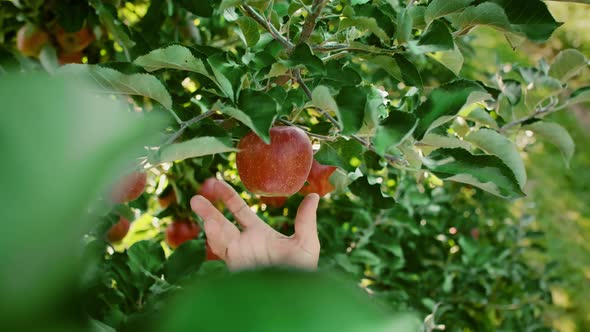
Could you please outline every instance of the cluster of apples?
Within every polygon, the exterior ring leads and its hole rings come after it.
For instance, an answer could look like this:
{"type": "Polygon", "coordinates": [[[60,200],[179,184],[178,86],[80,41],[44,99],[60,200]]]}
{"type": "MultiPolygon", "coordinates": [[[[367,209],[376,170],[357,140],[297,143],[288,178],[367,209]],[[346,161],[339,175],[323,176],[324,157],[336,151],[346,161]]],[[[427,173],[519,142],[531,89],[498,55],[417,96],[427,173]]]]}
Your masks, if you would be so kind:
{"type": "MultiPolygon", "coordinates": [[[[261,196],[260,201],[270,207],[279,208],[284,205],[288,197],[297,193],[305,195],[315,193],[323,197],[335,189],[329,180],[336,167],[322,165],[313,158],[313,151],[310,140],[302,130],[295,127],[283,127],[274,127],[270,130],[271,144],[266,144],[252,132],[243,137],[238,144],[239,151],[236,158],[238,172],[245,187],[253,193],[261,196]]],[[[143,172],[133,172],[121,178],[112,189],[110,195],[111,202],[115,204],[123,204],[137,199],[145,189],[147,175],[143,172]]],[[[166,228],[166,241],[173,250],[182,244],[199,236],[201,229],[195,222],[189,219],[176,219],[166,228]]],[[[207,199],[220,210],[223,210],[223,204],[215,189],[215,178],[208,178],[201,185],[197,193],[207,199]]],[[[108,231],[107,237],[110,242],[119,242],[126,236],[130,227],[130,221],[121,216],[119,222],[108,231]]],[[[164,209],[177,202],[176,192],[172,190],[158,198],[160,206],[164,209]]],[[[215,260],[219,259],[206,244],[207,260],[215,260]]]]}
{"type": "Polygon", "coordinates": [[[266,145],[255,133],[251,132],[242,138],[238,145],[239,152],[236,159],[238,172],[243,183],[248,190],[261,196],[261,202],[271,207],[283,207],[288,197],[298,192],[304,195],[316,192],[321,198],[335,189],[329,180],[336,167],[319,164],[313,157],[312,145],[306,134],[299,128],[290,126],[272,127],[270,133],[271,143],[266,145]]]}
{"type": "Polygon", "coordinates": [[[58,26],[52,29],[51,34],[37,26],[30,24],[26,24],[17,31],[17,49],[25,56],[34,57],[38,57],[42,49],[45,45],[52,44],[58,48],[58,60],[61,65],[72,63],[82,63],[83,51],[96,39],[93,33],[87,26],[76,32],[66,32],[62,27],[58,26]]]}

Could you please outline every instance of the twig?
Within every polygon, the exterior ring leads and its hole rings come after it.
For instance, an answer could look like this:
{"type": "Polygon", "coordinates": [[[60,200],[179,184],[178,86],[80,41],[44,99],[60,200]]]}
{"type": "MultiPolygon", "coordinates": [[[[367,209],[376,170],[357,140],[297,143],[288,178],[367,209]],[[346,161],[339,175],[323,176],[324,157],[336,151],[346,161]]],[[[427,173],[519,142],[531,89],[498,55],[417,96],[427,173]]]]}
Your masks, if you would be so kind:
{"type": "Polygon", "coordinates": [[[552,113],[561,109],[562,108],[554,109],[554,108],[557,104],[556,100],[550,102],[547,106],[539,108],[532,114],[528,116],[511,122],[507,124],[500,128],[500,132],[504,132],[513,127],[523,123],[540,116],[552,113]]]}
{"type": "Polygon", "coordinates": [[[214,110],[210,110],[208,111],[182,123],[182,124],[179,130],[169,137],[163,145],[167,145],[170,144],[183,134],[183,133],[189,126],[202,120],[212,115],[217,111],[214,110]]]}
{"type": "Polygon", "coordinates": [[[245,5],[241,7],[245,14],[253,19],[260,25],[270,33],[273,37],[276,40],[289,52],[295,47],[289,40],[282,36],[280,32],[265,18],[257,12],[250,6],[245,5]]]}
{"type": "Polygon", "coordinates": [[[289,126],[293,126],[298,128],[302,130],[308,135],[310,136],[321,140],[332,141],[336,140],[336,137],[332,137],[313,133],[308,130],[304,127],[300,125],[291,122],[283,119],[279,119],[278,121],[283,123],[289,126]]]}
{"type": "Polygon", "coordinates": [[[297,43],[299,45],[307,42],[311,35],[315,29],[317,22],[317,20],[321,13],[323,9],[327,4],[330,0],[314,0],[312,5],[311,12],[309,12],[303,25],[303,29],[299,39],[297,43]]]}
{"type": "MultiPolygon", "coordinates": [[[[295,69],[294,71],[293,69],[293,74],[297,83],[298,83],[305,93],[307,95],[308,99],[312,100],[312,93],[311,91],[304,81],[301,75],[301,73],[299,69],[295,69]]],[[[326,111],[320,108],[317,108],[320,112],[324,116],[338,129],[340,130],[341,128],[340,123],[335,119],[326,111]]]]}

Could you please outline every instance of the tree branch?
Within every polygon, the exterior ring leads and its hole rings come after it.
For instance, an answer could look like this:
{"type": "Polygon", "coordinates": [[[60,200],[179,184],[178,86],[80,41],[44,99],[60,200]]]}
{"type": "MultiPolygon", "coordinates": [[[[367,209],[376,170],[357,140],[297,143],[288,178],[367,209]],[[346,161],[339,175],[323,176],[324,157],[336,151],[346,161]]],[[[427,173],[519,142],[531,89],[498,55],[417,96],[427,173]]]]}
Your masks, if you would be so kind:
{"type": "Polygon", "coordinates": [[[177,138],[181,136],[186,129],[193,124],[198,122],[212,115],[217,111],[214,110],[210,110],[208,111],[182,123],[182,124],[179,130],[169,137],[163,145],[167,145],[173,143],[177,138]]]}
{"type": "Polygon", "coordinates": [[[283,119],[279,119],[278,121],[283,123],[289,126],[293,126],[298,128],[302,130],[308,135],[315,138],[322,140],[333,141],[337,138],[313,133],[308,130],[304,127],[299,125],[283,119]]]}
{"type": "Polygon", "coordinates": [[[244,13],[248,16],[252,18],[260,25],[270,33],[273,37],[276,40],[289,52],[295,47],[289,40],[282,36],[280,32],[265,18],[257,12],[250,6],[245,5],[241,7],[244,13]]]}
{"type": "Polygon", "coordinates": [[[552,113],[559,110],[560,109],[554,109],[554,108],[557,104],[557,100],[555,100],[550,102],[547,106],[539,108],[532,114],[526,117],[510,122],[502,127],[500,128],[500,132],[504,132],[513,127],[521,124],[538,117],[541,116],[552,113]]]}
{"type": "Polygon", "coordinates": [[[315,29],[318,17],[320,16],[321,12],[330,0],[314,0],[312,5],[311,12],[309,12],[303,25],[303,29],[298,42],[297,41],[297,45],[301,44],[306,43],[315,29]]]}

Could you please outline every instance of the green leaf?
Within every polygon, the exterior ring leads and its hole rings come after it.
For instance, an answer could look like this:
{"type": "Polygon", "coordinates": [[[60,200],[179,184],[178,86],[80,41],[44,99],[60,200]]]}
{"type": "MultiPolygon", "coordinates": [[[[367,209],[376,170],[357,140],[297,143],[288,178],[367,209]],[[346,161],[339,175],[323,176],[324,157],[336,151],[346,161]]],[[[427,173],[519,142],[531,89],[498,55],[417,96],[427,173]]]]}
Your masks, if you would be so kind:
{"type": "Polygon", "coordinates": [[[308,44],[304,43],[297,46],[293,51],[291,55],[288,60],[279,60],[284,64],[290,68],[294,68],[300,65],[304,65],[311,73],[317,75],[325,73],[324,65],[321,59],[314,55],[311,49],[308,44]]]}
{"type": "Polygon", "coordinates": [[[495,195],[505,198],[516,198],[523,197],[524,195],[513,173],[498,157],[489,155],[474,155],[463,149],[439,149],[429,156],[432,160],[425,162],[427,166],[435,175],[444,180],[448,180],[472,185],[495,195]]]}
{"type": "Polygon", "coordinates": [[[532,131],[537,136],[556,146],[560,150],[566,166],[568,167],[575,150],[575,144],[568,131],[558,124],[550,122],[538,121],[522,127],[522,129],[532,131]]]}
{"type": "Polygon", "coordinates": [[[563,83],[567,82],[569,80],[581,72],[582,69],[588,65],[588,62],[586,58],[582,53],[577,50],[573,49],[567,49],[560,52],[556,57],[554,61],[549,70],[549,75],[559,80],[563,83]]]}
{"type": "Polygon", "coordinates": [[[411,38],[412,29],[413,25],[413,18],[409,13],[407,9],[402,9],[398,15],[397,38],[399,44],[404,44],[408,42],[411,38]]]}
{"type": "Polygon", "coordinates": [[[257,43],[260,38],[260,34],[258,29],[258,25],[255,20],[247,16],[243,16],[239,18],[236,21],[239,26],[242,33],[243,40],[247,47],[251,47],[257,44],[257,43]]]}
{"type": "Polygon", "coordinates": [[[127,264],[131,270],[137,275],[144,275],[147,273],[157,275],[161,269],[165,258],[164,252],[160,244],[155,241],[145,241],[135,242],[126,252],[128,256],[129,260],[127,264]]]}
{"type": "Polygon", "coordinates": [[[195,72],[203,75],[212,79],[211,75],[208,72],[203,61],[195,57],[188,48],[180,45],[174,45],[163,48],[156,49],[145,55],[137,57],[133,62],[135,64],[142,67],[149,72],[155,71],[161,69],[172,69],[195,72]]]}
{"type": "Polygon", "coordinates": [[[389,209],[395,207],[395,199],[391,197],[384,196],[381,190],[381,184],[369,184],[367,177],[361,177],[361,178],[352,183],[349,187],[352,193],[361,198],[364,204],[371,207],[379,209],[389,209]]]}
{"type": "Polygon", "coordinates": [[[197,279],[191,287],[186,287],[181,294],[169,305],[165,305],[153,331],[182,331],[193,330],[195,326],[204,331],[254,331],[259,332],[294,331],[330,331],[349,332],[362,330],[379,332],[392,331],[417,331],[422,323],[412,315],[393,316],[358,287],[352,286],[350,279],[323,272],[314,273],[276,268],[259,270],[245,271],[219,276],[197,279]],[[226,310],[211,310],[212,303],[223,308],[240,308],[232,313],[232,319],[228,319],[226,310]],[[205,315],[195,315],[196,312],[208,313],[205,315]],[[289,310],[286,314],[285,307],[288,303],[289,310]],[[259,314],[264,312],[264,320],[259,314]],[[290,299],[285,302],[285,295],[290,299]]]}
{"type": "Polygon", "coordinates": [[[546,4],[542,1],[536,0],[521,0],[517,1],[507,0],[490,0],[502,7],[513,30],[526,36],[530,40],[540,43],[547,41],[552,34],[562,23],[557,23],[548,9],[546,4]]]}
{"type": "Polygon", "coordinates": [[[76,32],[82,29],[87,18],[88,18],[89,8],[88,2],[84,1],[67,0],[65,1],[60,1],[55,4],[55,11],[57,14],[59,25],[67,32],[76,32]]]}
{"type": "Polygon", "coordinates": [[[511,32],[512,29],[503,8],[496,4],[491,2],[485,2],[476,6],[470,6],[461,12],[459,13],[449,15],[447,18],[458,31],[457,34],[460,35],[468,32],[474,27],[480,25],[486,25],[507,32],[511,32]]]}
{"type": "Polygon", "coordinates": [[[558,95],[563,89],[561,82],[554,78],[546,76],[542,76],[541,78],[536,79],[530,87],[525,90],[526,95],[525,98],[525,103],[529,110],[529,112],[533,112],[539,105],[542,101],[547,100],[549,97],[558,95]]]}
{"type": "Polygon", "coordinates": [[[445,136],[433,133],[429,133],[423,137],[424,138],[420,141],[421,145],[421,150],[427,155],[433,151],[439,148],[460,148],[468,150],[472,148],[471,144],[454,136],[445,136]]]}
{"type": "Polygon", "coordinates": [[[401,81],[407,84],[407,85],[416,87],[422,90],[423,86],[422,78],[416,66],[411,62],[402,54],[394,54],[393,59],[399,67],[401,71],[401,81]]]}
{"type": "Polygon", "coordinates": [[[265,143],[270,144],[270,129],[278,114],[278,104],[271,96],[262,92],[250,90],[244,90],[241,94],[239,104],[239,109],[234,107],[226,106],[221,107],[220,111],[232,117],[241,122],[257,134],[265,143]]]}
{"type": "Polygon", "coordinates": [[[439,62],[453,72],[456,76],[460,76],[459,75],[464,63],[464,59],[463,55],[459,49],[455,46],[454,50],[446,51],[441,51],[433,53],[427,54],[432,58],[439,62]]]}
{"type": "Polygon", "coordinates": [[[521,189],[525,186],[527,179],[526,171],[524,163],[516,146],[513,142],[504,136],[493,130],[482,128],[482,129],[472,132],[463,139],[471,143],[478,148],[489,154],[497,156],[511,169],[519,184],[521,189]]]}
{"type": "Polygon", "coordinates": [[[345,18],[340,21],[339,32],[348,28],[353,27],[362,32],[370,32],[386,43],[390,43],[390,38],[384,30],[380,28],[376,19],[371,17],[363,17],[359,16],[357,17],[349,18],[345,18]]]}
{"type": "Polygon", "coordinates": [[[198,16],[206,17],[210,17],[213,13],[213,6],[214,2],[208,1],[181,0],[177,1],[176,0],[176,4],[190,12],[198,16]]]}
{"type": "Polygon", "coordinates": [[[352,165],[354,159],[360,159],[364,149],[362,145],[354,140],[348,140],[341,138],[333,142],[327,141],[322,142],[319,151],[313,156],[320,164],[336,166],[349,172],[353,172],[357,167],[352,165]]]}
{"type": "Polygon", "coordinates": [[[151,161],[156,164],[181,160],[228,152],[237,151],[235,148],[223,140],[217,137],[199,137],[179,143],[176,143],[165,146],[159,151],[157,160],[151,161]]]}
{"type": "Polygon", "coordinates": [[[105,255],[105,245],[88,237],[82,241],[82,234],[98,223],[88,215],[88,210],[97,210],[96,201],[105,184],[124,171],[122,166],[132,164],[137,155],[145,152],[144,146],[153,144],[158,132],[165,130],[166,124],[156,112],[140,115],[127,111],[123,105],[103,94],[95,95],[96,87],[88,81],[74,75],[54,75],[26,72],[3,73],[0,82],[0,99],[2,103],[0,129],[0,149],[4,162],[0,164],[0,183],[11,190],[0,190],[0,199],[6,203],[0,210],[0,220],[11,220],[2,226],[3,239],[0,244],[0,320],[6,326],[27,326],[31,317],[36,317],[36,324],[64,322],[48,313],[71,299],[72,281],[81,287],[91,286],[88,282],[101,265],[99,260],[105,255]],[[96,254],[87,255],[83,243],[97,246],[96,254]],[[14,250],[24,243],[29,243],[26,250],[14,250]],[[82,265],[89,266],[90,270],[81,269],[82,265]],[[31,202],[35,202],[35,208],[31,208],[31,202]]]}
{"type": "Polygon", "coordinates": [[[93,65],[83,65],[73,64],[62,67],[58,72],[66,74],[78,74],[86,75],[91,78],[95,82],[102,93],[133,95],[148,97],[158,102],[167,109],[172,112],[172,98],[162,83],[154,76],[147,74],[133,74],[127,75],[112,69],[93,65]]]}
{"type": "Polygon", "coordinates": [[[475,82],[466,80],[457,80],[444,85],[432,91],[427,100],[418,107],[416,114],[420,121],[416,130],[416,137],[420,140],[432,124],[441,117],[449,115],[455,115],[467,102],[472,93],[477,92],[486,92],[483,88],[475,82]]]}
{"type": "Polygon", "coordinates": [[[586,86],[576,90],[572,93],[568,102],[570,104],[574,104],[590,102],[590,86],[586,86]]]}
{"type": "Polygon", "coordinates": [[[500,89],[511,105],[516,105],[519,103],[522,96],[522,89],[520,81],[510,79],[500,80],[499,85],[500,89]]]}
{"type": "Polygon", "coordinates": [[[473,2],[473,0],[433,0],[428,6],[425,12],[424,18],[427,25],[430,25],[434,20],[459,11],[463,9],[473,2]]]}
{"type": "Polygon", "coordinates": [[[377,128],[377,130],[373,140],[374,145],[377,153],[382,156],[387,152],[390,147],[395,146],[399,144],[412,134],[417,125],[418,120],[414,114],[394,110],[389,113],[389,115],[377,128]]]}
{"type": "Polygon", "coordinates": [[[442,51],[453,50],[455,46],[452,34],[446,24],[441,20],[435,20],[429,27],[420,37],[420,38],[416,44],[412,43],[410,46],[411,50],[416,53],[422,53],[442,51]]]}
{"type": "Polygon", "coordinates": [[[235,92],[239,88],[241,76],[241,68],[232,62],[228,61],[226,54],[219,54],[208,57],[207,60],[211,66],[215,78],[214,82],[218,82],[219,87],[226,97],[235,102],[235,92]]]}
{"type": "Polygon", "coordinates": [[[179,281],[188,277],[199,270],[205,259],[205,244],[204,240],[192,240],[184,243],[182,245],[175,249],[173,253],[164,264],[164,273],[166,280],[170,283],[177,283],[179,281]]]}
{"type": "MultiPolygon", "coordinates": [[[[312,95],[312,104],[317,107],[323,110],[328,112],[337,114],[340,121],[340,119],[338,106],[336,102],[332,96],[329,89],[325,86],[319,85],[313,90],[312,95]]],[[[342,126],[342,123],[339,124],[342,126]]]]}
{"type": "Polygon", "coordinates": [[[491,116],[484,108],[480,107],[476,107],[469,109],[464,113],[462,111],[458,114],[468,120],[481,124],[485,125],[494,129],[498,129],[498,126],[495,120],[491,116]]]}
{"type": "Polygon", "coordinates": [[[109,5],[105,5],[99,0],[90,0],[90,2],[95,9],[101,21],[109,32],[113,35],[114,39],[125,49],[128,50],[135,46],[135,42],[130,38],[126,30],[124,29],[125,25],[117,19],[117,12],[115,8],[109,5]]]}
{"type": "Polygon", "coordinates": [[[349,135],[357,133],[363,126],[365,107],[367,100],[366,91],[358,87],[352,87],[348,86],[342,88],[336,98],[336,102],[338,106],[338,111],[337,115],[342,127],[341,130],[343,135],[349,135]]]}

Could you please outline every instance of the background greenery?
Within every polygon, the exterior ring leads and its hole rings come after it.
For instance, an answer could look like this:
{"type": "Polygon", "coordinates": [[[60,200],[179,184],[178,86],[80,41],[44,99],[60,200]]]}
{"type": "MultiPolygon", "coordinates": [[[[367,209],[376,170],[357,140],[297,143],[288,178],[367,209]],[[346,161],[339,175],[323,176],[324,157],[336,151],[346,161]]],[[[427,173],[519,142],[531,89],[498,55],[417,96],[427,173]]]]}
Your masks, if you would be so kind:
{"type": "Polygon", "coordinates": [[[318,25],[306,42],[285,53],[285,38],[296,42],[319,1],[246,1],[210,1],[30,1],[0,1],[0,98],[2,102],[0,147],[6,161],[0,167],[6,240],[0,244],[0,292],[0,317],[8,326],[32,330],[51,327],[62,330],[228,330],[276,331],[278,324],[294,331],[362,330],[539,331],[584,331],[590,329],[590,274],[589,165],[587,100],[590,8],[583,4],[548,2],[549,17],[542,1],[447,1],[457,8],[437,18],[426,30],[427,8],[445,8],[442,1],[331,1],[318,17],[318,25]],[[318,219],[322,251],[319,275],[277,270],[228,274],[222,262],[205,260],[205,234],[173,251],[164,240],[165,229],[172,221],[187,218],[199,222],[186,203],[212,175],[230,182],[268,223],[289,235],[301,195],[295,195],[281,208],[267,207],[242,187],[235,165],[234,143],[251,129],[264,138],[272,123],[304,126],[320,149],[315,159],[341,168],[332,179],[338,189],[319,204],[318,219]],[[149,169],[146,192],[135,202],[113,206],[97,198],[131,164],[149,169]],[[58,25],[71,32],[89,26],[97,38],[82,54],[83,65],[58,66],[61,51],[53,34],[58,25]],[[16,49],[16,31],[27,22],[50,32],[52,42],[35,58],[24,57],[16,49]],[[507,137],[525,163],[529,182],[519,183],[522,170],[509,149],[497,149],[469,139],[469,132],[493,133],[507,137]],[[554,121],[568,130],[557,139],[546,141],[515,126],[502,128],[521,117],[525,126],[554,121]],[[555,70],[547,71],[564,49],[577,49],[584,61],[565,60],[562,65],[578,74],[557,87],[555,70]],[[120,243],[108,244],[103,235],[123,214],[133,220],[129,234],[120,243]],[[442,170],[419,157],[432,151],[432,161],[454,156],[468,166],[442,170]],[[569,148],[558,143],[570,135],[577,144],[567,169],[562,156],[569,148]],[[264,13],[283,37],[258,25],[252,13],[264,13]],[[428,125],[458,111],[461,117],[442,124],[426,140],[428,125]],[[163,209],[157,200],[174,191],[177,203],[163,209]],[[546,101],[556,102],[541,123],[532,113],[547,106],[546,101]],[[477,177],[476,183],[443,179],[467,174],[477,177]],[[583,102],[570,104],[572,92],[578,90],[583,102]],[[516,82],[508,88],[502,87],[497,77],[516,82]],[[480,170],[481,166],[493,167],[502,177],[480,170]],[[485,162],[470,154],[485,152],[485,162]],[[520,21],[524,10],[532,20],[520,21]],[[308,101],[304,85],[314,93],[308,101]],[[478,99],[474,91],[491,94],[478,99]],[[338,123],[326,120],[326,110],[338,123]],[[479,16],[477,6],[487,6],[479,16]]]}

